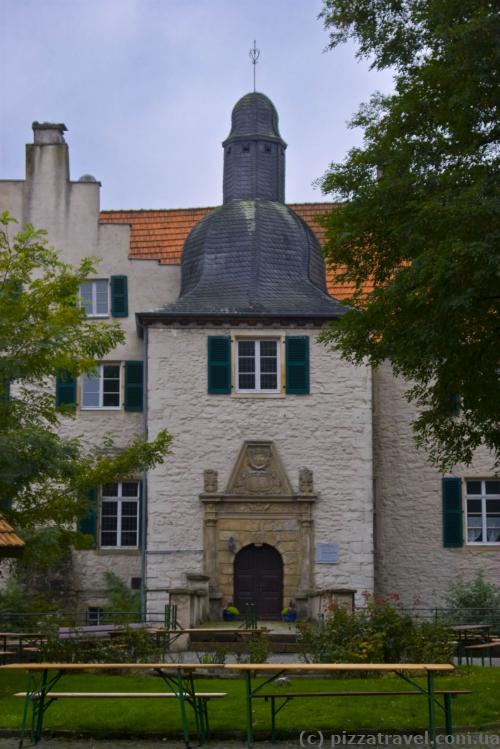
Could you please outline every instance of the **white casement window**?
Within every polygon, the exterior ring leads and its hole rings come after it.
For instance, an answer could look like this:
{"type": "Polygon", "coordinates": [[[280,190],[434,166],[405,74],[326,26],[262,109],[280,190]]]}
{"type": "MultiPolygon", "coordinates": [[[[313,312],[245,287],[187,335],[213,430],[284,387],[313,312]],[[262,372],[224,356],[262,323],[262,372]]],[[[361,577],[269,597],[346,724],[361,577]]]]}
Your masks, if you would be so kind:
{"type": "Polygon", "coordinates": [[[103,485],[101,495],[100,532],[100,548],[137,548],[139,544],[139,511],[140,481],[125,481],[120,483],[112,483],[103,485]]]}
{"type": "Polygon", "coordinates": [[[120,382],[121,370],[120,364],[102,364],[97,367],[96,371],[90,374],[83,375],[81,379],[81,409],[119,409],[121,404],[121,398],[120,394],[121,388],[120,382]]]}
{"type": "Polygon", "coordinates": [[[280,392],[280,339],[247,339],[243,338],[237,340],[237,392],[244,393],[276,393],[280,392]]]}
{"type": "Polygon", "coordinates": [[[466,480],[467,521],[467,539],[469,544],[500,544],[500,480],[489,480],[466,480]]]}
{"type": "Polygon", "coordinates": [[[81,303],[85,310],[87,316],[92,317],[105,317],[109,316],[110,303],[109,298],[110,294],[109,289],[109,279],[100,279],[83,282],[80,287],[81,303]]]}

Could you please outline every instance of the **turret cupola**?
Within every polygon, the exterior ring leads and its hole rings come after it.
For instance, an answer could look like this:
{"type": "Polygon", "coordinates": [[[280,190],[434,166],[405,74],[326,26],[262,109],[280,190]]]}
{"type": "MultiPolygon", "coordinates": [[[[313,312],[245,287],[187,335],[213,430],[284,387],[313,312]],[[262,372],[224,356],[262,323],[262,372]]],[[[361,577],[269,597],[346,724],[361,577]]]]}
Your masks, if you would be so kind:
{"type": "Polygon", "coordinates": [[[262,93],[253,92],[246,95],[237,102],[232,112],[232,127],[228,138],[223,142],[224,160],[223,203],[235,200],[255,200],[260,199],[272,201],[284,202],[285,166],[285,152],[286,144],[281,137],[278,126],[278,114],[271,100],[262,93]]]}

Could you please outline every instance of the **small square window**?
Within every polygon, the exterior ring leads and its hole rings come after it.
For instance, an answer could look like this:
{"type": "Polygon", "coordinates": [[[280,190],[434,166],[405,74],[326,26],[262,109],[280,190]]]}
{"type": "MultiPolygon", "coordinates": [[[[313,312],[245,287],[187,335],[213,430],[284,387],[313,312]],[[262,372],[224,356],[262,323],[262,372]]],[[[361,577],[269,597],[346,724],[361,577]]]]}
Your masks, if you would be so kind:
{"type": "Polygon", "coordinates": [[[102,607],[96,607],[92,606],[87,608],[86,617],[86,624],[89,626],[96,626],[101,624],[103,619],[104,611],[102,607]]]}
{"type": "Polygon", "coordinates": [[[88,317],[107,317],[109,314],[109,281],[105,279],[85,281],[80,287],[80,291],[81,303],[88,317]]]}
{"type": "Polygon", "coordinates": [[[244,153],[248,153],[250,150],[250,145],[248,144],[244,144],[242,147],[242,152],[244,153]]]}

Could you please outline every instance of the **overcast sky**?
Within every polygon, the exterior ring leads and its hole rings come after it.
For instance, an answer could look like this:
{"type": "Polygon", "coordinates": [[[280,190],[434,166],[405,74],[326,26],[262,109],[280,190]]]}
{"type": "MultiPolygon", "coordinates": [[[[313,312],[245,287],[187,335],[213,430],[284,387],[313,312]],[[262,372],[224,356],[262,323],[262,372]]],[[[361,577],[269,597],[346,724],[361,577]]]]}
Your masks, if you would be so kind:
{"type": "Polygon", "coordinates": [[[358,106],[376,90],[389,91],[392,84],[390,74],[371,71],[367,62],[356,62],[352,45],[324,53],[328,36],[317,16],[323,4],[319,0],[61,0],[0,0],[1,117],[0,179],[24,178],[24,144],[32,141],[31,123],[35,120],[66,123],[72,180],[88,172],[102,182],[101,205],[104,209],[165,208],[217,205],[222,201],[222,141],[229,133],[231,109],[240,97],[254,88],[249,52],[255,38],[261,53],[257,69],[257,89],[270,96],[279,111],[281,136],[288,142],[286,196],[288,203],[327,200],[313,184],[332,161],[342,160],[350,147],[360,142],[360,133],[347,128],[347,122],[358,106]]]}

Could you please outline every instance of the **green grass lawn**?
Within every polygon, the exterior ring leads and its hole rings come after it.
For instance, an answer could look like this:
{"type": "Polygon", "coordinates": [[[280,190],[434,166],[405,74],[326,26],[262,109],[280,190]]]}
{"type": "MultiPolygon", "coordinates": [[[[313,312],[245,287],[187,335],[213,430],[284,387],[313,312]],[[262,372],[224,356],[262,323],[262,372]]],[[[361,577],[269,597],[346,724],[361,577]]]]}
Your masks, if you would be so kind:
{"type": "MultiPolygon", "coordinates": [[[[280,734],[294,734],[308,728],[331,730],[415,731],[427,727],[427,705],[424,697],[356,698],[299,698],[291,702],[277,717],[277,726],[280,734]]],[[[45,728],[49,730],[68,730],[101,734],[116,732],[157,733],[164,735],[180,735],[181,725],[176,700],[77,700],[56,701],[48,710],[45,719],[45,728]]],[[[444,676],[436,678],[436,688],[472,689],[473,695],[457,697],[453,704],[454,726],[473,726],[478,729],[500,723],[500,669],[474,667],[468,670],[459,668],[452,676],[444,676]]],[[[244,683],[241,679],[201,678],[196,680],[199,691],[225,691],[228,697],[209,703],[210,728],[216,734],[243,732],[245,728],[245,708],[244,683]]],[[[155,677],[142,674],[122,675],[82,673],[64,676],[55,688],[59,691],[162,691],[164,683],[155,677]]],[[[295,678],[291,675],[291,684],[285,689],[301,691],[407,689],[406,685],[396,677],[365,679],[313,679],[295,678]]],[[[18,729],[20,725],[24,700],[12,696],[14,692],[26,690],[27,680],[24,673],[0,670],[0,728],[18,729]]],[[[261,735],[270,735],[270,707],[262,699],[255,704],[255,729],[261,735]]],[[[440,710],[437,716],[439,726],[445,723],[440,710]]]]}

